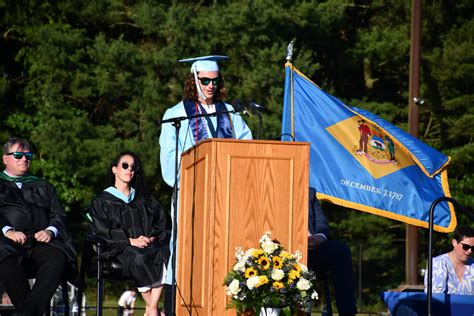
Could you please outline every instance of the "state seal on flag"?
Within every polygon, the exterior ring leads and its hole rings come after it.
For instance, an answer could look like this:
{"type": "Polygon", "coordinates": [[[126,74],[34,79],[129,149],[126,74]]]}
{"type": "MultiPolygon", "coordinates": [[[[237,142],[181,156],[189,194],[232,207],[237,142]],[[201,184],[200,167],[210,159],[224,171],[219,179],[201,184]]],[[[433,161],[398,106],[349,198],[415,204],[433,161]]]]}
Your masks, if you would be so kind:
{"type": "Polygon", "coordinates": [[[397,147],[390,136],[379,127],[356,115],[348,118],[326,128],[326,129],[347,151],[351,153],[364,168],[375,178],[379,178],[400,170],[414,164],[411,158],[397,147]]]}

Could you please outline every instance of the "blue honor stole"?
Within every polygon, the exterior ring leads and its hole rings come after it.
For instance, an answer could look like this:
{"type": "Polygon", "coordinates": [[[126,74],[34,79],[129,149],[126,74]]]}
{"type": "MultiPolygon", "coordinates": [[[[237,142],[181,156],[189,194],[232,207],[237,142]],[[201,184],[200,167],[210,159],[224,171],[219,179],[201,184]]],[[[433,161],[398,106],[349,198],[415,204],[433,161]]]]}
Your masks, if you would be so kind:
{"type": "MultiPolygon", "coordinates": [[[[213,138],[235,138],[235,134],[232,122],[230,117],[230,113],[221,113],[228,111],[227,108],[223,102],[220,101],[216,103],[216,113],[220,113],[217,116],[217,127],[215,130],[209,117],[198,117],[191,119],[189,123],[195,144],[202,140],[210,138],[208,134],[208,125],[212,135],[210,136],[213,138]]],[[[205,112],[202,107],[198,102],[190,100],[184,100],[183,103],[187,116],[190,117],[205,112]]]]}

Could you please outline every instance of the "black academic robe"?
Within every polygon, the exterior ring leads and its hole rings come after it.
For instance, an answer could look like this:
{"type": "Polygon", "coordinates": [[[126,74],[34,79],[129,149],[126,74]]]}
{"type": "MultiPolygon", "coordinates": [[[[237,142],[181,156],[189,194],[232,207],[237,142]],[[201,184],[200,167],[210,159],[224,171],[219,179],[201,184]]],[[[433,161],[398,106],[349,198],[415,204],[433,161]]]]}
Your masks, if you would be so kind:
{"type": "Polygon", "coordinates": [[[74,248],[72,240],[66,229],[66,216],[63,208],[57,197],[54,187],[46,181],[40,180],[28,183],[23,183],[22,188],[18,188],[16,184],[0,178],[0,229],[6,226],[12,226],[16,231],[20,231],[27,235],[27,240],[26,244],[22,245],[15,243],[0,232],[0,263],[9,256],[28,256],[29,251],[35,244],[34,234],[39,231],[45,229],[49,226],[53,226],[58,229],[58,236],[52,239],[48,244],[61,250],[66,254],[70,263],[71,272],[74,272],[76,267],[76,252],[74,248]]]}
{"type": "Polygon", "coordinates": [[[166,238],[166,219],[164,210],[158,202],[153,197],[143,198],[135,198],[131,203],[127,203],[104,190],[93,199],[89,207],[89,211],[92,216],[94,234],[106,241],[106,248],[103,254],[104,259],[114,257],[123,264],[123,275],[135,281],[137,286],[147,286],[162,281],[163,266],[167,264],[169,255],[169,247],[166,238]],[[146,248],[138,248],[130,244],[129,238],[137,238],[142,235],[148,237],[155,237],[155,241],[146,248]]]}

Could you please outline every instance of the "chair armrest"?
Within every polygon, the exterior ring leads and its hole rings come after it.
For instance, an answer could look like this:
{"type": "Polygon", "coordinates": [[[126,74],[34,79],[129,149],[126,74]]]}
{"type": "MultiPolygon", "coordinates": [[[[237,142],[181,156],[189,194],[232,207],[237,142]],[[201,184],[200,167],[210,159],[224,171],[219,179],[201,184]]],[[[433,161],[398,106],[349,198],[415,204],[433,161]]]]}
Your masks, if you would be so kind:
{"type": "Polygon", "coordinates": [[[106,241],[102,238],[98,236],[92,234],[88,234],[85,239],[85,248],[89,249],[96,255],[101,259],[98,260],[102,260],[102,254],[104,251],[106,247],[106,241]]]}
{"type": "Polygon", "coordinates": [[[102,238],[98,236],[90,234],[88,235],[87,235],[85,240],[90,243],[99,247],[103,249],[106,245],[106,241],[102,238]]]}

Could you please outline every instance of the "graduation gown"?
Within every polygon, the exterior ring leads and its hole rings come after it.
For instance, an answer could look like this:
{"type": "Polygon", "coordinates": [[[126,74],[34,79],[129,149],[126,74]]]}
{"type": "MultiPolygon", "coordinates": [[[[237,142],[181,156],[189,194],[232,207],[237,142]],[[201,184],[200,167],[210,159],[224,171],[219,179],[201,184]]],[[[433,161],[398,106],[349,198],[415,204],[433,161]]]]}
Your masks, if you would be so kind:
{"type": "Polygon", "coordinates": [[[70,263],[71,272],[74,272],[76,267],[76,252],[73,245],[72,239],[68,233],[66,227],[66,216],[63,208],[57,197],[54,187],[46,181],[40,180],[23,184],[21,190],[15,183],[0,178],[0,229],[6,226],[12,226],[16,231],[20,231],[27,235],[27,242],[23,245],[14,242],[0,233],[0,262],[4,261],[8,256],[20,256],[27,257],[31,249],[36,242],[33,235],[38,231],[46,229],[49,226],[53,226],[58,229],[58,235],[47,244],[63,251],[66,255],[70,263]]]}
{"type": "MultiPolygon", "coordinates": [[[[163,179],[169,186],[173,187],[175,179],[175,158],[176,146],[175,127],[170,123],[161,124],[162,126],[159,142],[160,146],[160,162],[163,179]]],[[[180,158],[182,153],[196,144],[194,132],[189,120],[182,120],[181,125],[178,142],[178,158],[180,158]]],[[[228,115],[234,131],[233,139],[252,139],[252,134],[241,115],[232,113],[228,115]]],[[[188,117],[183,100],[181,102],[170,108],[164,113],[163,120],[164,120],[176,117],[188,117]]],[[[224,103],[225,108],[230,111],[234,109],[229,103],[224,103]]],[[[211,138],[211,133],[207,124],[203,123],[204,127],[207,129],[207,133],[211,138]]],[[[199,122],[200,124],[206,120],[200,118],[199,122]]]]}
{"type": "MultiPolygon", "coordinates": [[[[160,147],[160,163],[163,180],[173,188],[175,180],[176,135],[174,126],[170,123],[166,123],[162,125],[159,141],[160,147]]],[[[192,127],[194,121],[186,120],[182,120],[178,140],[178,160],[184,152],[196,144],[195,130],[192,127]]],[[[252,139],[252,134],[241,115],[232,113],[229,117],[233,130],[233,139],[252,139]]],[[[185,107],[185,101],[182,101],[166,110],[162,120],[178,117],[189,117],[185,107]]],[[[201,127],[206,129],[208,137],[212,137],[208,124],[204,123],[206,119],[199,119],[198,122],[201,127]]],[[[171,260],[168,269],[168,275],[166,281],[167,284],[172,284],[171,276],[172,267],[171,260]]],[[[233,106],[227,103],[222,103],[228,111],[233,110],[233,106]]],[[[171,239],[170,244],[170,249],[173,249],[173,242],[171,239]]],[[[214,128],[220,127],[218,123],[214,128]]],[[[173,221],[178,219],[171,218],[173,221]]],[[[179,172],[178,174],[178,183],[179,181],[179,172]]]]}
{"type": "Polygon", "coordinates": [[[107,259],[114,257],[122,264],[123,268],[122,274],[135,282],[138,287],[149,286],[162,280],[163,266],[168,263],[169,249],[166,239],[166,220],[164,211],[160,204],[153,197],[145,198],[135,198],[131,203],[127,203],[108,192],[104,191],[91,201],[89,210],[93,220],[93,233],[106,241],[106,248],[102,256],[107,259]],[[155,241],[146,248],[138,248],[130,244],[129,238],[137,238],[142,235],[148,237],[155,237],[155,241]]]}

